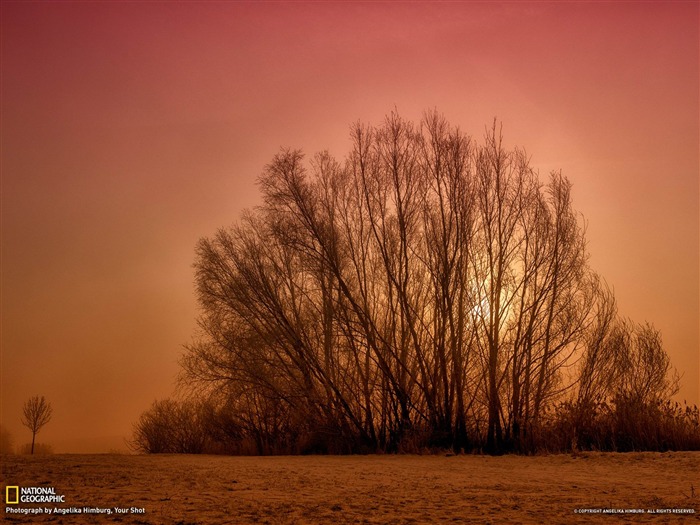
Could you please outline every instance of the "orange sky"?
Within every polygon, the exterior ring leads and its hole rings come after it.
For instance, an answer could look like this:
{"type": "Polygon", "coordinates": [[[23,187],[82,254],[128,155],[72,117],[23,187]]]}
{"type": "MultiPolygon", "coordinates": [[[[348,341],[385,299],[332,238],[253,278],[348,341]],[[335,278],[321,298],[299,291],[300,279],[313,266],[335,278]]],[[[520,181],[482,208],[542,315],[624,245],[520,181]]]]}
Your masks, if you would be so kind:
{"type": "Polygon", "coordinates": [[[552,3],[124,3],[2,2],[2,422],[21,444],[31,439],[19,422],[22,403],[33,394],[44,394],[54,405],[54,419],[39,435],[39,441],[52,443],[58,452],[121,449],[135,419],[155,399],[172,395],[182,344],[191,339],[196,317],[192,269],[195,241],[236,220],[242,209],[257,204],[256,177],[281,146],[301,147],[309,154],[325,148],[341,158],[349,148],[349,123],[359,120],[376,123],[395,106],[406,119],[419,120],[424,109],[435,107],[468,132],[480,136],[495,117],[503,121],[506,143],[525,147],[543,176],[559,167],[573,182],[574,205],[587,219],[591,263],[615,289],[621,313],[638,321],[650,320],[660,329],[674,365],[683,373],[681,399],[698,403],[699,349],[699,6],[698,2],[552,3]]]}

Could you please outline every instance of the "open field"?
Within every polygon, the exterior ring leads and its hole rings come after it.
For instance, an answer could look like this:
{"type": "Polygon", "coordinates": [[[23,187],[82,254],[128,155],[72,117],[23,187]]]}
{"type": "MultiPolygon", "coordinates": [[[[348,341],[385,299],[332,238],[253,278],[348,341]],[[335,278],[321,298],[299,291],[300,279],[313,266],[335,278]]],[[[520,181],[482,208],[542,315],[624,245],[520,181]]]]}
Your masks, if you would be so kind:
{"type": "Polygon", "coordinates": [[[3,505],[5,523],[133,523],[137,524],[300,523],[618,523],[679,523],[700,521],[700,453],[587,453],[576,455],[482,457],[478,456],[340,456],[264,457],[91,455],[2,456],[2,493],[7,485],[25,487],[54,487],[56,495],[65,495],[65,503],[3,505]],[[579,514],[576,509],[683,509],[694,514],[579,514]],[[112,514],[57,514],[53,509],[72,509],[110,509],[112,514]],[[25,515],[8,512],[8,508],[41,509],[52,509],[52,514],[25,515]],[[115,513],[114,507],[129,509],[125,514],[115,513]],[[130,508],[144,509],[144,513],[132,513],[130,508]]]}

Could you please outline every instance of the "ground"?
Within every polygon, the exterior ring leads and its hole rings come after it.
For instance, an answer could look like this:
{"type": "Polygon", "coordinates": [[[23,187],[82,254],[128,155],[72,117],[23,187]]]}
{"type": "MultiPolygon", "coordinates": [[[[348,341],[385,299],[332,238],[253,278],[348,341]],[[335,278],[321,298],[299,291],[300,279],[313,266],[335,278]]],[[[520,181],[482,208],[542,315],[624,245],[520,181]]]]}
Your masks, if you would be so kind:
{"type": "Polygon", "coordinates": [[[2,493],[5,498],[6,486],[54,488],[56,495],[65,495],[65,503],[3,505],[5,523],[43,523],[224,524],[268,523],[272,524],[359,523],[381,524],[438,523],[606,523],[671,523],[700,522],[700,452],[678,452],[670,453],[590,453],[526,457],[520,456],[426,455],[262,457],[238,457],[170,455],[92,455],[2,456],[2,493]],[[113,514],[57,514],[54,509],[81,509],[109,509],[113,514]],[[31,515],[12,513],[7,509],[43,509],[44,513],[31,515]],[[645,514],[632,514],[632,509],[641,509],[645,514]],[[114,507],[125,509],[125,513],[115,513],[114,507]]]}

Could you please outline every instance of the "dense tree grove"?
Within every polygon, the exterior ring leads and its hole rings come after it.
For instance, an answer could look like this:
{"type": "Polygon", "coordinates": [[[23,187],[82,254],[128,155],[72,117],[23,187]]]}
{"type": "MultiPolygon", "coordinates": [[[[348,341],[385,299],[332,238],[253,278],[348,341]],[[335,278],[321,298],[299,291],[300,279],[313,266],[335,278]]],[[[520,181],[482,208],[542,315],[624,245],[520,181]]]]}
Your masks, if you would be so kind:
{"type": "MultiPolygon", "coordinates": [[[[351,129],[352,149],[344,162],[320,152],[307,164],[301,151],[284,150],[274,157],[259,179],[264,204],[245,215],[238,224],[198,243],[195,267],[201,332],[183,356],[183,382],[207,398],[209,417],[235,450],[247,441],[258,453],[301,452],[420,451],[427,448],[498,451],[531,451],[545,446],[552,435],[564,436],[564,447],[598,445],[585,437],[601,407],[653,407],[667,401],[678,384],[657,330],[619,317],[611,291],[589,266],[583,219],[572,208],[570,182],[558,171],[542,182],[522,149],[505,150],[499,128],[494,124],[480,144],[431,112],[416,126],[392,112],[379,127],[357,124],[351,129]]],[[[697,434],[697,413],[686,415],[697,434]]]]}

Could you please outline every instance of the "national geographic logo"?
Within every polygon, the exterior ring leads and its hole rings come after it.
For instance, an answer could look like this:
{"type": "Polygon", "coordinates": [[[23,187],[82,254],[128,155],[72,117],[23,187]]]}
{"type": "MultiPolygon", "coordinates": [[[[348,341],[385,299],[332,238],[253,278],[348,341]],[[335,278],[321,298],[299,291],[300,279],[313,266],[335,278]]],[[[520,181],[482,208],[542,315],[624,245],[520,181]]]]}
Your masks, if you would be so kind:
{"type": "Polygon", "coordinates": [[[54,487],[30,487],[6,486],[5,500],[7,504],[32,503],[65,503],[65,495],[57,494],[54,487]]]}
{"type": "Polygon", "coordinates": [[[6,504],[19,504],[19,486],[6,486],[6,491],[5,498],[6,504]]]}

